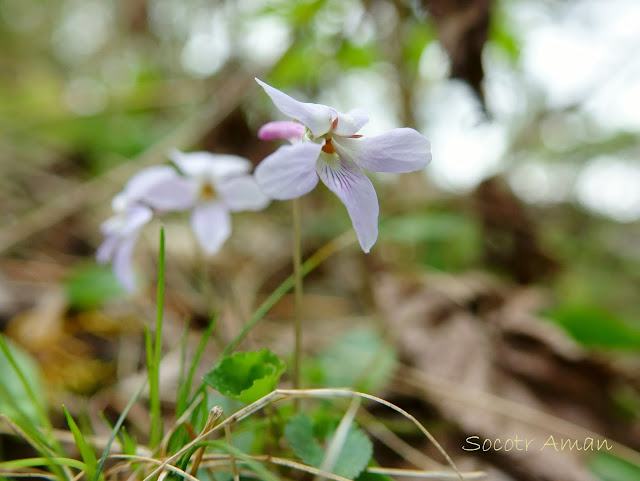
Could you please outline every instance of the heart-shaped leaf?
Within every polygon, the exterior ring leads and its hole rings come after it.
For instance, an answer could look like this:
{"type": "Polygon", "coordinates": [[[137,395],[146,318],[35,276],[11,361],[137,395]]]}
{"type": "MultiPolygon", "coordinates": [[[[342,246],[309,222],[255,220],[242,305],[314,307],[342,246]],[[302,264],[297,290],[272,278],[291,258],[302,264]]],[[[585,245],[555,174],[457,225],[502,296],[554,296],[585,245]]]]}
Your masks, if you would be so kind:
{"type": "Polygon", "coordinates": [[[285,364],[273,353],[267,349],[257,351],[241,352],[222,358],[214,368],[204,376],[204,381],[224,395],[246,403],[252,403],[274,390],[279,379],[285,370],[285,364]]]}

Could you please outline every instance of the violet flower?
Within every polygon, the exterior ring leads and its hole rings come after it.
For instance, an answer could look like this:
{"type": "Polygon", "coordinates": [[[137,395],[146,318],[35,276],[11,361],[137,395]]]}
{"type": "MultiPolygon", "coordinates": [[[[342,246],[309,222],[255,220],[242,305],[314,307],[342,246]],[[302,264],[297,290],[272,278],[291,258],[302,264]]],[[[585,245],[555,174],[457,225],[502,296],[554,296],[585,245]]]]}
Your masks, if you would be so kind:
{"type": "Polygon", "coordinates": [[[207,254],[215,254],[231,234],[231,212],[263,209],[269,202],[269,198],[262,193],[253,177],[248,174],[252,164],[246,159],[230,155],[213,154],[205,152],[182,153],[174,150],[170,156],[177,169],[171,166],[155,166],[144,169],[130,179],[122,192],[112,199],[112,207],[116,214],[101,225],[105,240],[97,250],[96,257],[99,263],[112,262],[115,276],[128,292],[136,288],[135,276],[131,261],[133,250],[141,229],[152,219],[153,215],[173,211],[191,210],[191,226],[199,243],[207,254]]]}
{"type": "Polygon", "coordinates": [[[126,211],[110,218],[101,224],[101,231],[105,235],[105,239],[96,252],[96,260],[101,264],[112,263],[114,275],[123,287],[130,292],[134,291],[136,287],[135,276],[131,261],[133,250],[141,228],[152,219],[153,213],[149,207],[142,205],[133,205],[126,211]]]}
{"type": "Polygon", "coordinates": [[[253,177],[248,174],[252,166],[248,160],[238,156],[202,152],[183,153],[175,150],[169,156],[181,172],[191,183],[191,226],[203,250],[210,255],[217,252],[231,234],[231,213],[241,211],[255,211],[264,209],[271,200],[261,191],[253,177]]]}
{"type": "Polygon", "coordinates": [[[412,172],[423,168],[431,161],[430,142],[416,130],[408,128],[397,128],[377,136],[366,138],[356,133],[368,122],[368,115],[360,109],[351,110],[345,114],[325,105],[300,102],[261,81],[256,79],[280,111],[297,122],[271,122],[262,127],[259,133],[260,138],[264,140],[281,139],[290,141],[293,145],[283,146],[263,160],[256,169],[254,175],[258,184],[265,194],[275,199],[282,200],[297,198],[311,191],[318,184],[318,177],[346,206],[363,251],[368,253],[377,239],[379,207],[375,190],[362,169],[379,172],[398,173],[412,172]]]}
{"type": "Polygon", "coordinates": [[[136,286],[135,277],[131,261],[133,249],[142,227],[148,223],[153,217],[153,209],[161,211],[186,209],[191,203],[192,195],[190,186],[171,166],[155,166],[143,170],[132,177],[128,182],[122,192],[115,196],[112,202],[112,207],[116,214],[102,223],[101,230],[106,237],[96,252],[96,258],[99,263],[104,264],[112,261],[114,274],[123,287],[129,292],[134,291],[136,286]]]}

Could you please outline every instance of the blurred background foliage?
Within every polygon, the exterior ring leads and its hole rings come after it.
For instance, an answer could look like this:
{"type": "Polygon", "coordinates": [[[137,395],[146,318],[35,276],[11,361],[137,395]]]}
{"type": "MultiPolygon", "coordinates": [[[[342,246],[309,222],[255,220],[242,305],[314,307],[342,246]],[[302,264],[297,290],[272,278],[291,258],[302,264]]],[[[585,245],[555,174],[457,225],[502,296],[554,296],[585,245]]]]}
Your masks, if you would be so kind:
{"type": "MultiPolygon", "coordinates": [[[[26,239],[47,227],[31,224],[20,237],[5,234],[35,210],[64,194],[71,184],[85,182],[139,156],[209,102],[226,95],[223,80],[263,75],[273,84],[294,94],[347,109],[358,104],[372,112],[371,133],[398,125],[415,126],[434,142],[434,162],[426,171],[429,193],[419,193],[410,209],[394,193],[403,181],[382,179],[383,213],[405,212],[382,226],[381,244],[403,247],[399,261],[450,271],[487,267],[524,283],[543,282],[552,288],[559,310],[549,315],[583,340],[576,312],[589,311],[585,324],[608,334],[612,318],[635,334],[605,345],[637,347],[640,275],[640,180],[638,114],[637,55],[628,56],[637,42],[638,11],[633,2],[615,1],[606,6],[590,1],[419,2],[342,0],[270,1],[37,1],[1,0],[0,5],[0,120],[3,251],[15,253],[26,239]],[[505,180],[501,183],[477,184],[496,174],[505,180]]],[[[245,145],[242,153],[257,162],[268,147],[257,147],[252,136],[273,110],[252,84],[237,101],[240,119],[225,128],[238,137],[229,146],[245,145]]],[[[206,132],[179,148],[229,149],[206,132]]],[[[332,221],[317,227],[334,233],[347,224],[338,213],[332,221]]],[[[97,199],[77,198],[79,204],[105,201],[118,188],[115,182],[97,199]]],[[[91,254],[97,239],[77,239],[82,256],[91,254]]],[[[77,292],[78,274],[71,276],[70,292],[77,292]]]]}
{"type": "MultiPolygon", "coordinates": [[[[340,293],[357,312],[371,313],[372,298],[357,275],[383,272],[463,274],[472,271],[488,272],[510,285],[540,287],[550,298],[540,315],[556,322],[588,350],[635,355],[640,347],[640,81],[640,8],[634,0],[597,1],[531,0],[302,0],[0,0],[0,321],[19,340],[18,318],[27,336],[36,311],[50,319],[73,319],[76,331],[109,340],[120,328],[97,308],[125,298],[107,269],[97,268],[91,259],[100,240],[99,223],[108,216],[108,201],[141,166],[164,162],[168,148],[233,152],[258,162],[275,148],[254,138],[261,124],[279,115],[252,80],[255,75],[298,98],[327,104],[343,111],[360,106],[372,114],[364,133],[375,134],[396,126],[414,126],[433,142],[433,162],[422,174],[374,176],[381,205],[380,237],[373,253],[361,262],[355,249],[309,279],[308,301],[314,311],[314,294],[340,293]],[[62,289],[64,302],[47,296],[53,285],[62,289]]],[[[249,259],[259,267],[246,269],[252,294],[241,293],[233,308],[243,314],[288,273],[288,207],[276,203],[266,217],[240,216],[228,259],[215,260],[210,272],[219,296],[226,296],[224,276],[249,259]]],[[[176,226],[167,246],[177,265],[168,275],[185,277],[168,301],[178,314],[200,323],[211,307],[187,237],[176,226]]],[[[322,190],[305,200],[305,252],[309,253],[351,226],[340,203],[322,190]]],[[[114,377],[115,367],[95,366],[86,384],[77,362],[65,357],[67,385],[85,392],[114,377]]],[[[309,366],[310,376],[322,385],[333,382],[328,370],[353,339],[345,337],[309,366]]],[[[156,237],[150,235],[139,267],[152,279],[156,237]]],[[[631,395],[627,404],[637,420],[640,403],[631,395]]],[[[324,308],[317,317],[343,311],[339,304],[324,308]]],[[[61,352],[69,339],[56,330],[61,352]]],[[[126,332],[140,333],[138,324],[130,323],[126,332]]],[[[377,381],[360,378],[364,386],[377,381]]]]}

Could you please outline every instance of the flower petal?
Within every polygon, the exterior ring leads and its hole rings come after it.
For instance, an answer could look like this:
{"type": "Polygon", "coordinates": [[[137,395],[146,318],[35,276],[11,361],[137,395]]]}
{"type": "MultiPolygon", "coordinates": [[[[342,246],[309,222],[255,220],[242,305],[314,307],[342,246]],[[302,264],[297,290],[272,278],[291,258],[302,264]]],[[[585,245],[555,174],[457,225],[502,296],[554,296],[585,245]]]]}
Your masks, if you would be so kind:
{"type": "Polygon", "coordinates": [[[157,183],[151,187],[149,189],[139,201],[142,202],[160,211],[180,211],[192,208],[197,199],[198,187],[196,182],[192,179],[185,178],[174,172],[175,175],[157,183]]]}
{"type": "Polygon", "coordinates": [[[223,154],[216,154],[204,151],[184,153],[177,150],[172,150],[169,154],[169,158],[173,161],[185,176],[200,178],[207,177],[213,180],[220,180],[231,177],[248,173],[251,169],[252,165],[250,161],[242,157],[233,155],[223,154]]]}
{"type": "Polygon", "coordinates": [[[263,88],[278,109],[284,114],[294,119],[298,120],[308,128],[316,138],[330,131],[334,111],[330,107],[319,104],[299,102],[286,94],[272,87],[256,78],[256,80],[263,88]]]}
{"type": "Polygon", "coordinates": [[[114,274],[127,291],[135,291],[135,277],[131,263],[132,252],[141,228],[152,219],[153,211],[147,206],[134,204],[126,211],[108,219],[101,225],[101,229],[106,236],[104,241],[97,250],[96,255],[97,261],[102,264],[112,261],[114,274]]]}
{"type": "Polygon", "coordinates": [[[179,175],[174,168],[167,166],[154,166],[142,170],[133,176],[127,183],[123,192],[114,197],[113,206],[116,211],[126,210],[131,204],[140,202],[157,209],[166,211],[175,210],[183,210],[192,206],[195,200],[195,186],[190,182],[179,175]]]}
{"type": "Polygon", "coordinates": [[[414,129],[406,128],[398,128],[377,136],[366,138],[356,138],[334,137],[333,144],[340,156],[353,160],[360,167],[371,171],[393,173],[403,173],[415,171],[426,167],[431,160],[430,141],[414,129]]]}
{"type": "Polygon", "coordinates": [[[191,226],[199,242],[206,254],[211,255],[218,251],[231,234],[231,218],[228,211],[222,203],[218,202],[211,202],[213,203],[201,204],[195,207],[192,213],[191,220],[191,226]]]}
{"type": "Polygon", "coordinates": [[[361,246],[364,252],[368,253],[377,240],[379,207],[376,193],[373,186],[362,170],[354,163],[345,159],[339,159],[323,154],[318,162],[317,169],[318,174],[327,187],[336,194],[345,205],[349,214],[361,246]]]}
{"type": "Polygon", "coordinates": [[[255,169],[254,176],[261,190],[268,196],[274,199],[283,200],[296,198],[308,193],[317,185],[318,179],[315,169],[316,162],[321,151],[322,144],[311,142],[298,143],[300,144],[282,146],[272,154],[266,157],[255,169]]]}
{"type": "Polygon", "coordinates": [[[225,204],[231,212],[235,212],[249,210],[255,211],[264,209],[269,204],[270,200],[260,189],[253,176],[246,175],[229,179],[221,183],[217,186],[217,190],[225,204]]]}
{"type": "Polygon", "coordinates": [[[353,109],[345,114],[335,111],[335,116],[333,122],[335,127],[332,129],[332,133],[341,136],[348,136],[355,135],[362,127],[368,123],[369,117],[365,111],[360,109],[353,109]]]}
{"type": "Polygon", "coordinates": [[[176,173],[174,169],[167,165],[159,165],[145,168],[133,175],[129,180],[125,186],[124,191],[131,198],[138,198],[157,182],[165,179],[176,173]]]}
{"type": "Polygon", "coordinates": [[[142,205],[135,205],[127,210],[124,221],[119,232],[120,236],[127,237],[137,235],[137,231],[152,219],[153,213],[149,207],[142,205]]]}
{"type": "Polygon", "coordinates": [[[124,288],[129,292],[135,291],[136,287],[136,279],[131,260],[135,243],[137,239],[137,233],[134,235],[124,239],[122,241],[115,250],[113,257],[113,271],[115,276],[124,288]]]}
{"type": "Polygon", "coordinates": [[[305,132],[305,126],[298,122],[288,121],[273,121],[264,125],[259,129],[258,136],[261,140],[269,141],[270,140],[286,140],[292,143],[301,140],[305,132]]]}
{"type": "Polygon", "coordinates": [[[120,239],[119,235],[115,235],[107,235],[102,243],[98,248],[96,252],[96,259],[99,264],[105,264],[111,261],[114,255],[120,239]]]}

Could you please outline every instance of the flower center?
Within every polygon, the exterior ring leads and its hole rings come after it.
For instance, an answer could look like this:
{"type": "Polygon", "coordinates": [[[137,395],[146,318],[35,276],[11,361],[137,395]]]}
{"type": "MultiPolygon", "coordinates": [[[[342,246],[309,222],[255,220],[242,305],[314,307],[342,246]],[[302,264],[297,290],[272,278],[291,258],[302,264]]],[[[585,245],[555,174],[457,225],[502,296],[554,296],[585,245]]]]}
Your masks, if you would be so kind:
{"type": "Polygon", "coordinates": [[[204,182],[206,183],[203,183],[200,189],[199,197],[204,200],[212,200],[216,198],[217,197],[217,193],[212,184],[208,182],[204,182]]]}
{"type": "Polygon", "coordinates": [[[329,154],[333,154],[337,152],[335,148],[332,144],[332,142],[331,138],[326,138],[325,144],[323,146],[321,150],[329,154]]]}

